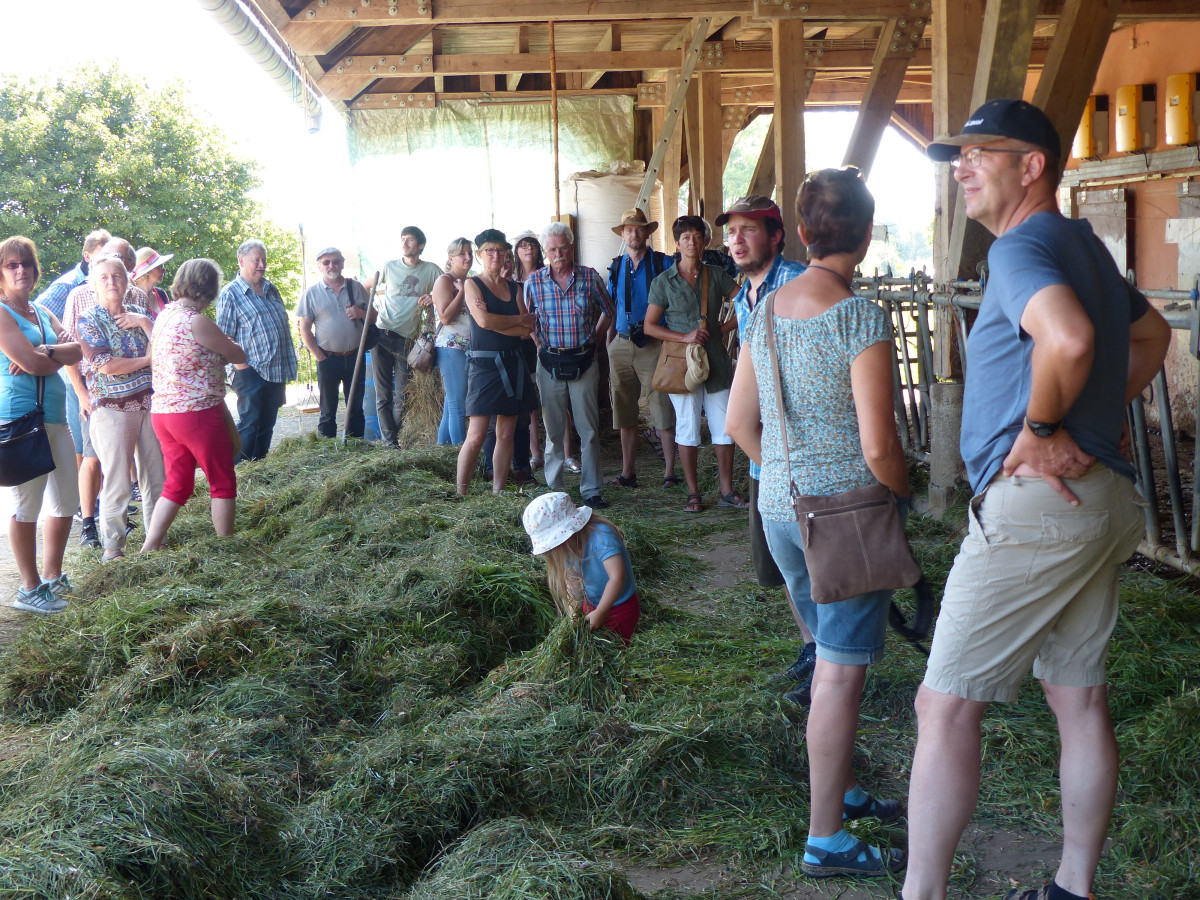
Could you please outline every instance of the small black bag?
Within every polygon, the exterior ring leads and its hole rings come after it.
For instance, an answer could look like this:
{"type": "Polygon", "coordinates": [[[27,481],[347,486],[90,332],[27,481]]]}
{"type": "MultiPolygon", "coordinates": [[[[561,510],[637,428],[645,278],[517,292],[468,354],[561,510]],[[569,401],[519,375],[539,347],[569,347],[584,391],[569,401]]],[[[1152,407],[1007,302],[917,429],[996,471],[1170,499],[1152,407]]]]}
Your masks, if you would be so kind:
{"type": "Polygon", "coordinates": [[[538,357],[542,365],[550,374],[553,379],[561,381],[576,381],[587,371],[594,359],[594,345],[590,343],[582,347],[564,351],[555,352],[544,348],[539,350],[538,357]]]}
{"type": "MultiPolygon", "coordinates": [[[[37,401],[35,409],[0,427],[0,486],[18,486],[48,473],[56,469],[44,420],[44,406],[45,376],[37,376],[37,401]]],[[[42,339],[45,344],[45,329],[42,325],[42,339]]]]}

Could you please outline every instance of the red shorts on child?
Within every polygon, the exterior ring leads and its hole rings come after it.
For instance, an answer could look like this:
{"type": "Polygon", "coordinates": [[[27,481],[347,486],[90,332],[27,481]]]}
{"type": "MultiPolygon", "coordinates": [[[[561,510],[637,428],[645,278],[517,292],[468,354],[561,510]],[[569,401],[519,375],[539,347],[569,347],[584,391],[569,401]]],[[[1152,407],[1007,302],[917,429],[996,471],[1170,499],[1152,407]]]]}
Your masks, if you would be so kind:
{"type": "MultiPolygon", "coordinates": [[[[611,608],[605,620],[604,625],[618,634],[628,646],[640,619],[640,601],[636,591],[627,601],[611,608]]],[[[597,608],[585,599],[582,604],[582,610],[585,615],[597,608]]]]}

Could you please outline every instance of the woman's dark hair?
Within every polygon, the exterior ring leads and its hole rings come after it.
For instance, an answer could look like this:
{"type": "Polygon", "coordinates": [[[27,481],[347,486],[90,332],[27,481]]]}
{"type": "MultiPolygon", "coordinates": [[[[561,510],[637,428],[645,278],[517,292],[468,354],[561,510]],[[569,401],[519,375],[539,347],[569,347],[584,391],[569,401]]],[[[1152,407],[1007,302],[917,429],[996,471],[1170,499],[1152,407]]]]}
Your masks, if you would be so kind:
{"type": "Polygon", "coordinates": [[[857,168],[845,167],[840,169],[824,169],[810,173],[806,178],[798,194],[796,203],[797,219],[804,229],[808,244],[810,258],[820,258],[839,253],[853,253],[861,246],[873,219],[875,202],[857,168]]]}
{"type": "Polygon", "coordinates": [[[206,304],[211,302],[217,296],[223,276],[222,270],[214,260],[206,258],[190,259],[183,263],[176,272],[171,288],[174,298],[186,298],[199,301],[206,304]]]}
{"type": "Polygon", "coordinates": [[[679,241],[681,235],[686,231],[695,231],[702,235],[707,241],[711,233],[710,228],[706,220],[699,216],[691,215],[684,215],[677,218],[672,225],[672,232],[675,242],[679,241]]]}
{"type": "Polygon", "coordinates": [[[11,258],[17,262],[33,261],[34,265],[34,285],[40,278],[41,271],[36,246],[31,239],[22,235],[15,235],[0,242],[0,265],[4,264],[11,258]]]}
{"type": "MultiPolygon", "coordinates": [[[[514,257],[523,244],[529,244],[535,249],[534,269],[545,268],[545,263],[544,256],[541,244],[537,237],[531,234],[527,234],[519,238],[514,245],[514,257]]],[[[517,258],[519,267],[519,256],[517,258]]]]}

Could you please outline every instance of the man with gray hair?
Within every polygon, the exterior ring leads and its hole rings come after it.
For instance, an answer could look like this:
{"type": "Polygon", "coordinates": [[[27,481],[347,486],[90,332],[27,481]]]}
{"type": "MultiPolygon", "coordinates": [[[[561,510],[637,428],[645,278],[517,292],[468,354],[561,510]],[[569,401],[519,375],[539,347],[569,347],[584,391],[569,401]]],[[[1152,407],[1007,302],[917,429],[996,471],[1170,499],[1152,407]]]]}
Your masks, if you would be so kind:
{"type": "Polygon", "coordinates": [[[537,381],[546,433],[545,474],[549,488],[563,490],[563,437],[566,426],[566,414],[569,409],[580,437],[582,462],[580,493],[586,505],[601,509],[610,506],[601,494],[602,476],[599,457],[598,368],[593,366],[596,344],[605,335],[615,307],[600,275],[594,269],[574,264],[574,235],[567,225],[555,222],[547,226],[542,239],[549,265],[531,274],[525,284],[525,303],[535,318],[534,339],[538,346],[537,381]]]}
{"type": "Polygon", "coordinates": [[[354,380],[357,352],[368,315],[369,297],[365,288],[357,281],[343,277],[345,258],[339,249],[331,246],[317,254],[322,280],[307,289],[297,309],[300,338],[317,361],[317,372],[320,412],[317,430],[324,437],[335,437],[337,432],[336,416],[340,390],[344,391],[348,404],[353,392],[354,400],[347,417],[346,436],[363,438],[365,425],[363,408],[365,366],[360,367],[354,380]]]}
{"type": "Polygon", "coordinates": [[[231,381],[238,398],[238,430],[243,446],[234,463],[264,458],[270,447],[279,408],[284,404],[286,384],[297,376],[297,360],[293,344],[288,313],[279,291],[265,276],[267,266],[265,245],[258,239],[244,241],[237,251],[239,275],[221,291],[216,304],[216,323],[221,330],[246,351],[246,362],[235,366],[231,381]]]}

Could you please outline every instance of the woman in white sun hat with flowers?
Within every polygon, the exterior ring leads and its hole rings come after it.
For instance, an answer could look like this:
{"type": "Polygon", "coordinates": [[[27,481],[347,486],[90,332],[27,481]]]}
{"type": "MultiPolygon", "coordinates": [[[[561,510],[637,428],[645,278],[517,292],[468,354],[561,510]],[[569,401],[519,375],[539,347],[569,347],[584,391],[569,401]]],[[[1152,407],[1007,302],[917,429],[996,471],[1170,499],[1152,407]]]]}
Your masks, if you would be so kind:
{"type": "Polygon", "coordinates": [[[628,646],[640,618],[640,606],[628,551],[621,531],[616,525],[587,506],[576,507],[565,492],[552,492],[536,497],[524,510],[521,520],[533,543],[533,554],[544,557],[547,562],[549,587],[559,609],[564,615],[581,610],[591,630],[604,626],[616,632],[628,646]]]}

